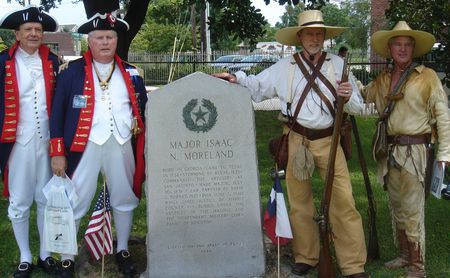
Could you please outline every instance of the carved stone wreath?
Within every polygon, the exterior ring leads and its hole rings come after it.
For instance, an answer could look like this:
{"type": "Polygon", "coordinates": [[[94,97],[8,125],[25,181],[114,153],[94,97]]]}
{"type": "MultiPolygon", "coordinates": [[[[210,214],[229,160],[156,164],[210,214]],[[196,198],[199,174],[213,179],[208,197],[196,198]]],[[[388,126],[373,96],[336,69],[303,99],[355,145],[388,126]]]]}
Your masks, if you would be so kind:
{"type": "MultiPolygon", "coordinates": [[[[201,107],[205,107],[208,112],[209,116],[207,121],[205,120],[206,123],[200,125],[195,121],[193,120],[192,115],[192,111],[197,107],[198,103],[198,99],[193,99],[189,101],[183,109],[183,121],[188,129],[197,133],[202,132],[204,133],[210,130],[216,124],[218,115],[217,110],[213,103],[209,100],[202,98],[202,104],[199,108],[199,112],[196,113],[201,113],[201,107]]],[[[206,113],[201,114],[207,114],[206,113]]]]}

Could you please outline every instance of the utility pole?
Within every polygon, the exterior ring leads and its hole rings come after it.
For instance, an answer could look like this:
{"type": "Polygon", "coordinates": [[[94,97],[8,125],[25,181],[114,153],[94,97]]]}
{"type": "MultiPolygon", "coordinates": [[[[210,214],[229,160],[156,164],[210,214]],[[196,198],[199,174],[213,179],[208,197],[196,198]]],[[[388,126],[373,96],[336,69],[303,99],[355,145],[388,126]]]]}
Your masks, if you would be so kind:
{"type": "Polygon", "coordinates": [[[205,9],[201,9],[200,14],[200,48],[202,53],[205,53],[206,51],[206,18],[205,9]]]}
{"type": "Polygon", "coordinates": [[[208,21],[209,15],[209,3],[207,0],[206,2],[205,17],[206,23],[205,21],[206,31],[206,55],[207,53],[206,61],[209,62],[211,61],[211,52],[210,33],[210,27],[207,21],[208,21]]]}
{"type": "Polygon", "coordinates": [[[200,27],[201,31],[200,35],[201,45],[201,51],[206,54],[206,61],[210,61],[211,59],[210,35],[209,24],[207,24],[207,23],[209,15],[209,2],[206,2],[206,8],[201,11],[201,18],[200,27]]]}

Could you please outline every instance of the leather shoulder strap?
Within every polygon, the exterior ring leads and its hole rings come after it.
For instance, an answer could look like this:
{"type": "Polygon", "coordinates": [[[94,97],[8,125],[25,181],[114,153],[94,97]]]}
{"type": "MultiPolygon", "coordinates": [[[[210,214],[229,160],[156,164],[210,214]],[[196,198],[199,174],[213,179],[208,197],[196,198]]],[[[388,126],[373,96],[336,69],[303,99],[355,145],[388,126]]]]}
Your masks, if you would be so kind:
{"type": "MultiPolygon", "coordinates": [[[[334,118],[335,116],[335,110],[333,106],[326,96],[323,93],[315,82],[316,77],[320,74],[320,69],[323,64],[325,60],[326,54],[327,53],[323,52],[316,66],[313,65],[305,58],[303,53],[301,53],[303,59],[313,70],[312,74],[309,74],[305,66],[298,55],[294,57],[299,67],[306,79],[308,83],[305,87],[305,89],[308,88],[308,92],[312,88],[314,89],[328,109],[334,118]]],[[[334,91],[334,86],[333,89],[334,91]]],[[[337,95],[336,98],[337,100],[337,95]]]]}
{"type": "Polygon", "coordinates": [[[396,102],[395,103],[396,98],[395,97],[400,91],[400,89],[404,84],[411,73],[412,73],[413,69],[417,67],[419,65],[413,61],[403,73],[400,78],[399,80],[392,90],[389,95],[390,99],[379,119],[379,121],[387,120],[394,107],[396,102]]]}
{"type": "MultiPolygon", "coordinates": [[[[337,95],[336,90],[330,81],[322,74],[320,70],[324,62],[320,60],[319,61],[318,65],[315,67],[314,66],[310,61],[306,59],[303,53],[301,53],[302,57],[308,65],[310,68],[314,69],[315,72],[317,76],[327,88],[328,88],[335,98],[336,99],[337,99],[337,95]],[[319,65],[320,63],[320,67],[318,67],[319,65]]],[[[328,53],[325,52],[322,53],[324,61],[328,53]]]]}

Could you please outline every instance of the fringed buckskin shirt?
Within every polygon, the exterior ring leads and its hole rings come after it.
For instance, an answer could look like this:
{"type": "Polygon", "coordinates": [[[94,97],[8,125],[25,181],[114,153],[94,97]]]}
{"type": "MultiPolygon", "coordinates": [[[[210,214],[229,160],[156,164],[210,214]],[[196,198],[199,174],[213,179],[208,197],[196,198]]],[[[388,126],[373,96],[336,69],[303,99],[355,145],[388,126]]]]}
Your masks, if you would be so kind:
{"type": "MultiPolygon", "coordinates": [[[[396,102],[395,106],[388,119],[387,130],[387,135],[416,135],[432,133],[432,142],[438,142],[438,146],[436,158],[437,161],[450,161],[450,123],[448,109],[448,98],[437,75],[433,70],[422,65],[415,68],[403,85],[400,91],[404,96],[396,102]]],[[[392,154],[396,162],[412,174],[417,176],[420,181],[424,181],[426,162],[426,150],[424,144],[419,145],[401,146],[396,145],[392,147],[392,154]]],[[[380,115],[389,101],[384,97],[390,93],[391,70],[386,70],[364,88],[362,93],[365,97],[367,102],[374,102],[380,115]]],[[[387,161],[379,163],[378,181],[383,184],[382,178],[387,172],[387,161]]]]}

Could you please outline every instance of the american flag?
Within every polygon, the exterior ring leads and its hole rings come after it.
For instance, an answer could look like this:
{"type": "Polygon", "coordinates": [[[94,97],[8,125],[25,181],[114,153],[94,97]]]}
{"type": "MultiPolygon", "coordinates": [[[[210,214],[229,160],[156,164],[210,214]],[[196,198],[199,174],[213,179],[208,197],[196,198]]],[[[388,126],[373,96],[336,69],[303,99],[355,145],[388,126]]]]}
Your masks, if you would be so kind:
{"type": "Polygon", "coordinates": [[[108,191],[105,184],[104,190],[101,190],[92,215],[88,224],[87,229],[84,236],[84,240],[91,254],[96,260],[100,259],[102,255],[109,254],[113,254],[113,241],[111,223],[111,215],[110,200],[108,191]]]}
{"type": "Polygon", "coordinates": [[[264,221],[263,228],[267,235],[271,240],[275,244],[286,244],[293,238],[290,224],[286,207],[283,193],[279,177],[276,175],[274,182],[273,188],[272,188],[268,202],[267,208],[264,217],[264,221]]]}

